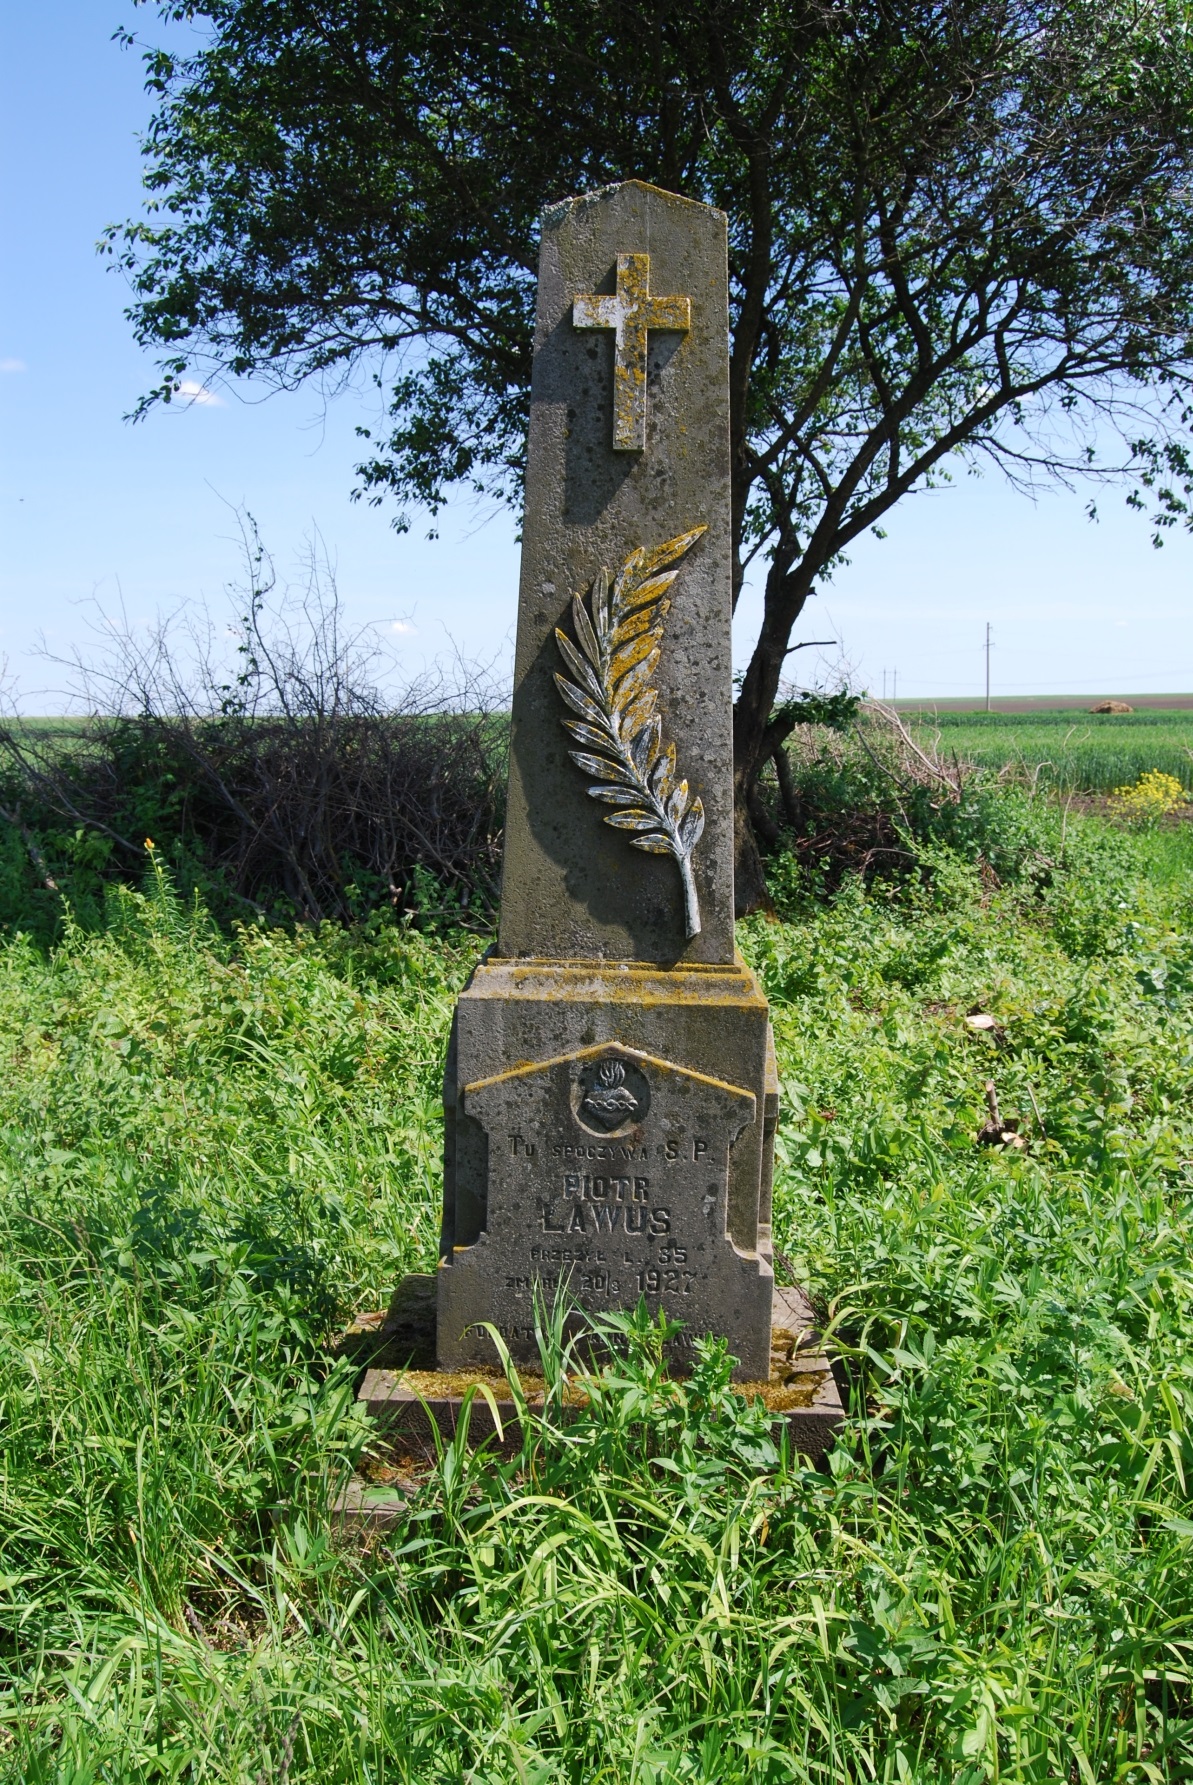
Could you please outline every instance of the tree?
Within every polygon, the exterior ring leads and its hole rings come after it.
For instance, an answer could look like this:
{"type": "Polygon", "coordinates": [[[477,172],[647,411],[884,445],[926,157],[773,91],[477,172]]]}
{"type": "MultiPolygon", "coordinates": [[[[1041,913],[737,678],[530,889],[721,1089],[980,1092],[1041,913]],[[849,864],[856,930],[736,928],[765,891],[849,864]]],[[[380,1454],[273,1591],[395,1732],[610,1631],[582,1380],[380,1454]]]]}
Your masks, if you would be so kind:
{"type": "Polygon", "coordinates": [[[557,196],[636,176],[721,207],[730,215],[732,332],[730,363],[737,594],[751,558],[766,562],[763,622],[735,707],[739,907],[749,910],[766,898],[753,824],[758,776],[793,724],[791,704],[776,704],[795,625],[811,592],[896,502],[961,461],[992,460],[1025,487],[1042,478],[1132,478],[1130,500],[1154,505],[1158,529],[1188,518],[1193,294],[1193,13],[1183,0],[687,0],[208,0],[201,6],[169,2],[158,10],[205,26],[195,54],[145,53],[157,107],[146,140],[150,213],[108,238],[132,280],[135,334],[163,354],[163,381],[144,401],[169,400],[187,369],[294,384],[367,365],[386,393],[389,419],[359,469],[363,493],[436,508],[461,485],[517,504],[527,412],[538,212],[557,196]]]}

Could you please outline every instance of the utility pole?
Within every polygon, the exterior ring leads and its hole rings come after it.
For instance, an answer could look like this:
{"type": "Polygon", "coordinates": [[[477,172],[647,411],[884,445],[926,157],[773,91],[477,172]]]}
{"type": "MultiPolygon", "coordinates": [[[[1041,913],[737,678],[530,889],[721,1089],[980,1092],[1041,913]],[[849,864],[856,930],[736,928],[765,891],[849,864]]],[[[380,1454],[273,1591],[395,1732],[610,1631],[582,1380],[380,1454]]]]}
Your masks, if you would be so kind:
{"type": "Polygon", "coordinates": [[[990,669],[991,635],[991,622],[986,622],[985,655],[985,709],[988,714],[991,710],[990,669]]]}
{"type": "Polygon", "coordinates": [[[892,673],[893,682],[892,687],[892,705],[897,701],[897,668],[892,673]]]}
{"type": "Polygon", "coordinates": [[[882,674],[882,699],[885,704],[887,692],[887,670],[883,667],[882,674]]]}

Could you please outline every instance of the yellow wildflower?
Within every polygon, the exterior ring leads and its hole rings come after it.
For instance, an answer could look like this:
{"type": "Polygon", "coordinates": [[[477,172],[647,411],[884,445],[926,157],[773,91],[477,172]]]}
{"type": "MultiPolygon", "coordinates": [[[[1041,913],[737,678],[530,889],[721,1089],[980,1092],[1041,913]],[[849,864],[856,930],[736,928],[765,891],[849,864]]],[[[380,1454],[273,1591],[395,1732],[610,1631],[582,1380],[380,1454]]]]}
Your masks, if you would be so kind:
{"type": "Polygon", "coordinates": [[[1127,821],[1144,824],[1155,823],[1186,803],[1186,794],[1179,780],[1173,776],[1157,770],[1143,772],[1135,784],[1116,788],[1110,803],[1115,815],[1127,821]]]}

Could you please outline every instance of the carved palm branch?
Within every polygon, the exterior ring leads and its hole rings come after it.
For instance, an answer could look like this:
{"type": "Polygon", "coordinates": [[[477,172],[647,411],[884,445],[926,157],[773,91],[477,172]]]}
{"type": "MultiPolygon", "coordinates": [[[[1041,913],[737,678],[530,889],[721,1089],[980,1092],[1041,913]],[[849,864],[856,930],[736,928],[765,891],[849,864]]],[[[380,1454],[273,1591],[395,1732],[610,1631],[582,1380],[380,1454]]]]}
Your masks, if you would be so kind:
{"type": "Polygon", "coordinates": [[[594,580],[587,610],[580,595],[572,597],[574,640],[558,627],[555,640],[574,681],[556,672],[555,680],[565,704],[579,717],[561,722],[583,748],[569,752],[573,761],[593,779],[587,790],[592,798],[616,809],[605,814],[605,823],[632,834],[631,846],[655,855],[671,855],[679,867],[684,893],[687,936],[699,934],[702,925],[690,858],[706,822],[701,799],[690,795],[687,780],[676,780],[675,744],[663,745],[657,691],[651,684],[660,659],[664,622],[671,605],[666,593],[679,571],[674,567],[707,529],[701,525],[651,550],[636,548],[612,583],[603,569],[594,580]]]}

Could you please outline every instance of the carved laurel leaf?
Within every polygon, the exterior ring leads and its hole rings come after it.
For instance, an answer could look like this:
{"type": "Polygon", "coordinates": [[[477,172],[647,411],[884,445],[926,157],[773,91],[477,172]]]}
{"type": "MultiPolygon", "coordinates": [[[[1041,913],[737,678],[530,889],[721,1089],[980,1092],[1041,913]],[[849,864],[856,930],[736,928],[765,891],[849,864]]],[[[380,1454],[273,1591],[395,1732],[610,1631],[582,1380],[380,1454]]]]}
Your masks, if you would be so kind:
{"type": "MultiPolygon", "coordinates": [[[[590,785],[587,790],[590,796],[609,804],[623,805],[627,797],[627,792],[624,786],[600,784],[601,785],[590,785]]],[[[631,789],[628,797],[638,797],[638,789],[631,789]]]]}
{"type": "Polygon", "coordinates": [[[610,665],[610,680],[615,684],[636,665],[649,656],[652,651],[657,649],[662,635],[662,627],[656,627],[633,639],[613,656],[610,665]]]}
{"type": "Polygon", "coordinates": [[[687,780],[682,780],[666,801],[665,808],[668,821],[677,826],[688,809],[689,804],[687,780]]]}
{"type": "Polygon", "coordinates": [[[574,597],[572,605],[573,621],[579,643],[593,669],[599,676],[602,666],[602,651],[592,624],[579,597],[574,597]]]}
{"type": "MultiPolygon", "coordinates": [[[[707,529],[700,526],[674,538],[653,549],[638,548],[629,555],[613,586],[614,604],[637,605],[639,600],[651,600],[658,591],[652,583],[653,574],[667,565],[678,562],[707,529]]],[[[673,572],[660,587],[666,588],[675,577],[673,572]]]]}
{"type": "Polygon", "coordinates": [[[554,678],[564,700],[574,710],[596,727],[602,728],[604,716],[600,709],[586,696],[563,677],[557,673],[554,678]]]}
{"type": "Polygon", "coordinates": [[[598,757],[584,752],[570,751],[570,755],[572,760],[587,773],[603,780],[612,777],[630,786],[637,787],[637,778],[619,764],[604,757],[598,757]]]}
{"type": "Polygon", "coordinates": [[[635,586],[622,594],[620,604],[623,612],[629,614],[660,598],[671,585],[678,573],[677,569],[651,579],[641,586],[635,586]]]}
{"type": "Polygon", "coordinates": [[[664,619],[670,609],[671,603],[669,599],[663,598],[654,609],[646,608],[633,613],[616,627],[610,638],[611,648],[615,651],[620,650],[631,640],[657,623],[660,630],[664,619]]]}
{"type": "Polygon", "coordinates": [[[614,717],[619,717],[631,704],[637,696],[648,688],[661,656],[661,650],[655,645],[646,657],[634,666],[614,688],[612,703],[614,717]]]}
{"type": "Polygon", "coordinates": [[[650,772],[650,785],[657,799],[666,800],[673,782],[675,769],[675,746],[671,744],[659,754],[650,772]]]}
{"type": "Polygon", "coordinates": [[[594,581],[591,599],[594,623],[598,632],[603,637],[607,635],[611,625],[609,583],[607,572],[601,570],[594,581]]]}
{"type": "Polygon", "coordinates": [[[705,823],[704,810],[701,800],[697,797],[693,801],[688,813],[680,826],[681,842],[690,854],[703,832],[705,823]]]}
{"type": "Polygon", "coordinates": [[[572,720],[564,719],[563,724],[577,741],[599,749],[607,747],[610,739],[607,731],[599,731],[588,725],[572,720]]]}
{"type": "Polygon", "coordinates": [[[605,691],[600,677],[584,659],[572,643],[561,630],[557,630],[557,641],[562,654],[585,691],[595,700],[599,702],[603,700],[605,691]]]}
{"type": "Polygon", "coordinates": [[[587,610],[579,594],[572,601],[573,640],[559,627],[555,635],[561,655],[575,681],[557,672],[554,679],[564,702],[578,718],[561,720],[572,737],[587,749],[569,751],[573,761],[594,780],[587,790],[593,799],[616,809],[604,813],[605,822],[619,830],[637,833],[626,840],[650,854],[671,855],[681,871],[688,936],[699,933],[700,917],[690,854],[705,828],[702,801],[690,795],[687,780],[676,781],[675,745],[663,746],[657,691],[651,684],[661,656],[664,622],[672,604],[665,594],[677,576],[679,561],[706,530],[702,525],[650,549],[638,548],[628,556],[613,583],[604,569],[593,580],[587,610]]]}
{"type": "Polygon", "coordinates": [[[627,738],[641,740],[643,750],[647,751],[651,760],[657,745],[657,738],[651,729],[657,704],[657,691],[649,689],[622,715],[621,734],[627,738]]]}

